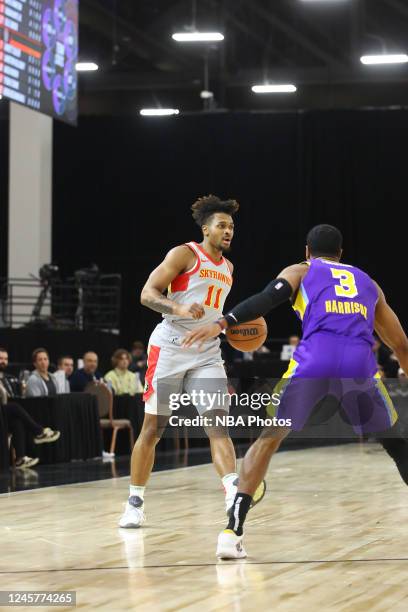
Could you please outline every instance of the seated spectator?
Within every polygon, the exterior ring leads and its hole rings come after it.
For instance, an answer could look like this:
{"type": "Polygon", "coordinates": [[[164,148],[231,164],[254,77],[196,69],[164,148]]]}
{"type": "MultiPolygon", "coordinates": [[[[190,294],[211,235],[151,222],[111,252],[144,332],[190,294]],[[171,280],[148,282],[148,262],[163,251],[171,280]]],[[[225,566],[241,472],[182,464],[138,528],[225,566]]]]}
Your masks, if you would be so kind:
{"type": "Polygon", "coordinates": [[[27,382],[26,396],[29,397],[52,396],[56,396],[58,392],[58,384],[55,376],[48,371],[49,365],[49,355],[46,349],[42,348],[37,348],[32,355],[32,361],[35,369],[31,374],[27,382]]]}
{"type": "Polygon", "coordinates": [[[131,361],[131,355],[124,349],[119,349],[114,352],[111,360],[114,369],[111,370],[105,375],[104,380],[112,383],[112,387],[116,395],[122,395],[126,394],[130,395],[134,395],[138,393],[143,393],[143,387],[138,373],[132,372],[129,369],[131,361]]]}
{"type": "Polygon", "coordinates": [[[58,369],[54,374],[58,386],[57,391],[59,393],[70,393],[70,386],[69,379],[72,374],[74,370],[74,359],[70,356],[66,355],[58,358],[57,365],[58,369]]]}
{"type": "Polygon", "coordinates": [[[0,382],[2,382],[5,389],[9,398],[13,398],[21,395],[20,383],[18,379],[13,375],[7,372],[7,369],[9,361],[8,353],[7,349],[0,347],[0,382]]]}
{"type": "Polygon", "coordinates": [[[72,375],[74,371],[74,360],[72,356],[68,355],[64,355],[60,357],[59,356],[57,363],[58,371],[64,371],[66,375],[67,379],[69,379],[72,375]]]}
{"type": "Polygon", "coordinates": [[[299,336],[295,335],[291,335],[288,339],[288,344],[283,345],[282,348],[280,359],[283,361],[287,361],[291,360],[296,349],[299,344],[300,340],[299,336]]]}
{"type": "Polygon", "coordinates": [[[98,357],[96,353],[89,351],[83,355],[83,368],[80,368],[73,373],[70,379],[70,385],[71,391],[78,392],[83,392],[89,382],[95,381],[99,381],[102,379],[102,375],[98,370],[98,357]]]}
{"type": "Polygon", "coordinates": [[[256,358],[261,356],[268,355],[270,356],[271,352],[265,345],[263,345],[254,351],[252,351],[240,352],[240,358],[244,361],[253,361],[255,357],[256,358]]]}
{"type": "Polygon", "coordinates": [[[263,345],[257,349],[253,352],[254,356],[260,355],[264,355],[269,354],[270,356],[271,351],[269,350],[267,346],[263,345]]]}
{"type": "Polygon", "coordinates": [[[394,378],[398,377],[398,373],[399,365],[396,357],[388,347],[383,344],[379,338],[375,336],[374,338],[373,351],[377,361],[379,365],[381,365],[385,373],[386,378],[394,378]]]}
{"type": "MultiPolygon", "coordinates": [[[[24,408],[15,401],[10,401],[14,396],[13,389],[9,394],[9,389],[5,385],[6,378],[0,379],[0,401],[3,405],[2,408],[6,416],[8,428],[8,432],[12,437],[12,442],[16,455],[16,462],[15,467],[18,469],[23,469],[31,467],[38,463],[39,459],[30,457],[26,455],[26,435],[27,431],[31,433],[35,444],[49,443],[58,440],[60,436],[60,432],[41,425],[35,422],[24,408]]],[[[8,366],[8,353],[6,349],[0,349],[0,368],[3,374],[8,366]]]]}
{"type": "Polygon", "coordinates": [[[144,383],[144,379],[147,367],[147,355],[145,351],[145,345],[140,341],[136,341],[132,343],[131,356],[131,363],[129,367],[130,372],[138,372],[143,385],[144,383]]]}

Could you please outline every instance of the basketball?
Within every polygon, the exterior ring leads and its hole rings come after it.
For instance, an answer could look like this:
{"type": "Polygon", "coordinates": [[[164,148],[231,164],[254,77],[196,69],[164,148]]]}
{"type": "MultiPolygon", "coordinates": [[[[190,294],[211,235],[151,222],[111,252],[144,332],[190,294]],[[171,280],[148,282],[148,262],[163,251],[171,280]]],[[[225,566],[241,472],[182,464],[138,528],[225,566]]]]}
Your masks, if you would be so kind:
{"type": "Polygon", "coordinates": [[[263,317],[259,317],[258,319],[248,322],[236,325],[231,327],[226,330],[226,334],[228,342],[232,347],[243,352],[251,352],[260,348],[266,340],[268,331],[266,322],[263,317]]]}

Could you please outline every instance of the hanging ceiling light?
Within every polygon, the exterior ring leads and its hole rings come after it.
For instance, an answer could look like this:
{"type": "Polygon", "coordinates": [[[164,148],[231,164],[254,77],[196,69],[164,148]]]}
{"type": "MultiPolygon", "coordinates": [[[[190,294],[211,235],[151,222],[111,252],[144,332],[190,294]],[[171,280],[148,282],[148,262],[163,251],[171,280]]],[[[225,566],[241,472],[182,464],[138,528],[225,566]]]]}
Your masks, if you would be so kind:
{"type": "Polygon", "coordinates": [[[146,108],[140,110],[140,114],[143,116],[167,116],[178,115],[180,111],[178,109],[168,108],[146,108]]]}
{"type": "Polygon", "coordinates": [[[360,60],[364,65],[372,65],[393,64],[408,63],[408,54],[381,54],[379,55],[366,55],[361,57],[360,60]]]}
{"type": "Polygon", "coordinates": [[[78,62],[76,65],[76,70],[79,72],[83,72],[96,71],[100,68],[99,67],[96,63],[92,62],[78,62]]]}
{"type": "Polygon", "coordinates": [[[204,32],[195,31],[191,32],[179,32],[172,35],[173,40],[180,42],[218,42],[224,40],[224,35],[219,32],[204,32]]]}
{"type": "Polygon", "coordinates": [[[292,84],[266,84],[262,85],[255,85],[252,87],[252,91],[257,94],[276,93],[293,93],[297,91],[297,87],[292,84]]]}

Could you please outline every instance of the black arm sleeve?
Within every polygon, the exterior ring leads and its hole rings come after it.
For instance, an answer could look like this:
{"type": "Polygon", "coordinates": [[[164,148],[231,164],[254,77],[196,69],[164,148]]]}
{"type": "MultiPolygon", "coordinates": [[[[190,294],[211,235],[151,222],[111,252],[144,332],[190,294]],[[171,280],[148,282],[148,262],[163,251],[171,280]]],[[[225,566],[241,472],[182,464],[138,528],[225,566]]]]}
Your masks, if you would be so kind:
{"type": "Polygon", "coordinates": [[[289,282],[282,278],[277,278],[268,284],[266,288],[261,292],[253,296],[242,302],[235,307],[224,317],[227,321],[229,326],[250,321],[266,314],[271,310],[292,297],[293,290],[289,282]]]}

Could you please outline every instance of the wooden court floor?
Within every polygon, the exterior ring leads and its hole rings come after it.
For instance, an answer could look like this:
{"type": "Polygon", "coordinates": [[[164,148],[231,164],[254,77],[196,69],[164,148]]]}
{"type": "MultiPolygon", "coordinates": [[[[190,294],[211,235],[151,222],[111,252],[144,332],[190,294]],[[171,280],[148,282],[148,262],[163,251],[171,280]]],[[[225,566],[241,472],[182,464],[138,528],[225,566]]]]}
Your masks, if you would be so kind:
{"type": "Polygon", "coordinates": [[[154,473],[146,497],[147,524],[137,531],[120,530],[116,524],[128,491],[128,478],[50,488],[0,496],[0,590],[76,590],[77,608],[89,610],[238,611],[256,610],[303,611],[337,610],[347,612],[408,610],[408,491],[389,457],[376,445],[348,445],[328,448],[281,452],[272,461],[268,475],[268,492],[263,502],[251,512],[247,527],[245,544],[249,555],[247,560],[218,562],[214,556],[217,533],[224,527],[223,493],[211,465],[154,473]]]}

